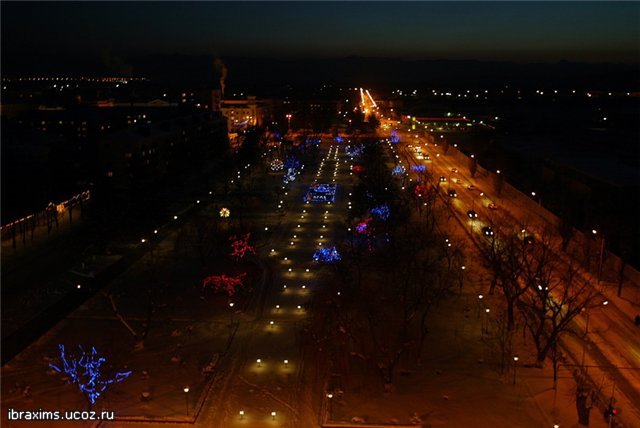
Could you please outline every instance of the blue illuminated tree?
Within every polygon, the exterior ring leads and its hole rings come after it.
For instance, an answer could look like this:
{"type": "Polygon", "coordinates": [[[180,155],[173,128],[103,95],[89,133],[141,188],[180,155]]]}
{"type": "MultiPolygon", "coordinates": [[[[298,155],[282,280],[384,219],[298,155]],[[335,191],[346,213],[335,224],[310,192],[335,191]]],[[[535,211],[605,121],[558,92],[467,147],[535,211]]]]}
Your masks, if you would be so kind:
{"type": "Polygon", "coordinates": [[[51,364],[48,366],[58,372],[66,374],[69,378],[68,383],[76,384],[85,397],[91,405],[95,404],[96,400],[101,396],[110,384],[120,382],[127,378],[132,372],[130,371],[116,373],[110,377],[103,376],[101,365],[107,360],[103,357],[98,356],[96,349],[92,347],[91,352],[87,352],[79,345],[80,355],[70,356],[66,354],[64,345],[59,344],[61,367],[51,364]]]}
{"type": "Polygon", "coordinates": [[[300,169],[300,162],[294,157],[293,156],[289,156],[285,162],[284,165],[285,168],[290,169],[296,170],[300,169]]]}
{"type": "Polygon", "coordinates": [[[341,260],[341,257],[335,246],[330,248],[318,248],[314,253],[312,257],[314,262],[323,263],[330,263],[341,260]]]}
{"type": "Polygon", "coordinates": [[[351,159],[353,159],[362,155],[364,151],[364,146],[362,145],[350,145],[345,148],[345,151],[351,159]]]}
{"type": "Polygon", "coordinates": [[[377,217],[382,220],[385,221],[389,218],[390,214],[390,210],[388,206],[386,205],[380,205],[380,206],[372,208],[370,212],[377,217]]]}
{"type": "Polygon", "coordinates": [[[406,172],[406,168],[404,166],[400,165],[396,165],[393,169],[391,174],[395,176],[402,175],[406,172]]]}
{"type": "Polygon", "coordinates": [[[283,182],[286,184],[290,182],[295,181],[297,173],[295,169],[291,168],[289,168],[283,177],[283,182]]]}

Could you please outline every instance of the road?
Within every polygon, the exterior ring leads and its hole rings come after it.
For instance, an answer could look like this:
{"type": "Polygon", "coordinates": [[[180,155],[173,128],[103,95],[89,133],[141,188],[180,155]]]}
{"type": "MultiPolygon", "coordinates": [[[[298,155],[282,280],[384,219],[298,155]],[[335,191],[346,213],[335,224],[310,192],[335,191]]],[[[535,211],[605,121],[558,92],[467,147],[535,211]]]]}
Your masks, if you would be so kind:
{"type": "MultiPolygon", "coordinates": [[[[483,227],[498,223],[501,218],[511,224],[520,225],[526,230],[525,235],[539,236],[544,230],[550,227],[542,218],[511,201],[499,197],[491,180],[495,180],[496,173],[473,178],[468,174],[469,168],[467,164],[461,164],[452,156],[445,154],[442,145],[438,146],[415,133],[399,132],[401,136],[400,149],[402,156],[409,165],[419,165],[424,164],[436,180],[444,176],[447,181],[439,184],[443,197],[448,198],[448,190],[455,190],[458,198],[452,198],[451,206],[459,221],[466,227],[469,237],[477,241],[484,239],[481,231],[483,227]],[[420,160],[415,157],[414,146],[421,146],[423,152],[429,155],[430,160],[420,160]],[[466,215],[469,210],[477,211],[478,219],[472,220],[466,215]],[[496,203],[499,207],[495,210],[487,208],[490,203],[496,203]],[[476,186],[474,190],[466,189],[469,184],[476,186]]],[[[566,335],[565,348],[575,356],[581,356],[582,349],[586,349],[585,363],[593,367],[589,368],[592,377],[599,385],[604,377],[603,387],[604,395],[614,395],[620,408],[624,409],[623,419],[628,426],[635,427],[640,426],[640,356],[640,342],[638,330],[631,322],[627,314],[623,312],[613,303],[605,307],[590,310],[588,315],[577,317],[573,327],[577,336],[582,336],[587,329],[587,316],[590,318],[586,343],[573,336],[566,335]]],[[[570,260],[566,254],[557,254],[565,264],[570,260]]],[[[603,300],[611,301],[613,296],[602,296],[603,300]]]]}

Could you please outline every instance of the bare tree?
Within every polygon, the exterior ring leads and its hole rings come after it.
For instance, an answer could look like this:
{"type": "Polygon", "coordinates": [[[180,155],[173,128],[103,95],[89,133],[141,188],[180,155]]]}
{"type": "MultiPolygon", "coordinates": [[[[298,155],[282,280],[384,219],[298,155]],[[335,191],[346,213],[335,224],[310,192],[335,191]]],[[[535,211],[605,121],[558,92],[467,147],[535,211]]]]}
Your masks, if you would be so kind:
{"type": "Polygon", "coordinates": [[[162,276],[159,271],[162,265],[157,255],[150,251],[145,261],[145,268],[142,281],[138,281],[133,285],[129,283],[122,287],[120,291],[115,288],[111,288],[110,290],[103,293],[107,300],[116,317],[131,335],[135,342],[134,349],[139,350],[144,349],[145,341],[148,335],[153,316],[157,308],[161,303],[167,284],[157,279],[162,276]],[[135,327],[133,322],[129,320],[120,307],[118,301],[120,300],[129,302],[134,300],[142,304],[145,309],[144,321],[140,325],[140,327],[135,327]],[[118,299],[121,294],[126,294],[128,299],[118,299]],[[140,296],[136,293],[143,293],[144,298],[140,300],[140,296]]]}
{"type": "Polygon", "coordinates": [[[528,252],[523,260],[523,278],[531,292],[523,294],[518,302],[518,306],[523,316],[526,328],[530,333],[536,347],[537,352],[536,361],[541,366],[551,351],[552,354],[554,373],[554,386],[557,381],[558,344],[560,336],[568,330],[572,320],[584,310],[596,305],[596,299],[598,292],[593,285],[579,276],[576,267],[570,263],[566,265],[560,261],[551,245],[551,234],[547,233],[541,237],[540,242],[536,243],[534,249],[528,252]]]}

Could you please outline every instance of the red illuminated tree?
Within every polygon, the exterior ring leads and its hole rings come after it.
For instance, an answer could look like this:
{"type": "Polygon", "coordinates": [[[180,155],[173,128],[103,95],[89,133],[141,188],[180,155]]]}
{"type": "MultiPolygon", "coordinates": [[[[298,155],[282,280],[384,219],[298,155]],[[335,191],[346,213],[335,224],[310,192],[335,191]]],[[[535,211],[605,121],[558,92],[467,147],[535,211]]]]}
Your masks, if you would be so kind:
{"type": "Polygon", "coordinates": [[[234,257],[238,260],[244,258],[247,252],[251,253],[255,255],[255,247],[254,247],[248,243],[250,237],[250,233],[245,234],[240,236],[239,238],[235,235],[229,238],[231,242],[232,251],[233,252],[229,254],[234,257]]]}
{"type": "Polygon", "coordinates": [[[227,276],[225,274],[208,276],[203,279],[203,287],[212,286],[216,292],[225,291],[229,297],[233,296],[237,292],[239,288],[243,286],[243,280],[247,273],[244,273],[234,277],[227,276]]]}

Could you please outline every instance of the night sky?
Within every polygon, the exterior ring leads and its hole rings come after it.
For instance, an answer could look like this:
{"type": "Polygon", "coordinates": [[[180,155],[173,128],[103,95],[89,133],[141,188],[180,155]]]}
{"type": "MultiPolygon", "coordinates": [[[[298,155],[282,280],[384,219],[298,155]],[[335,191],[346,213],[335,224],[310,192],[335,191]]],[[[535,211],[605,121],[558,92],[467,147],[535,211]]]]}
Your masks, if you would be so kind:
{"type": "Polygon", "coordinates": [[[2,46],[4,61],[15,61],[48,53],[79,56],[97,56],[105,50],[117,55],[172,54],[296,57],[338,57],[351,55],[416,59],[467,59],[533,61],[640,62],[640,3],[634,2],[288,2],[208,2],[186,3],[160,2],[78,2],[68,3],[2,2],[2,46]]]}

